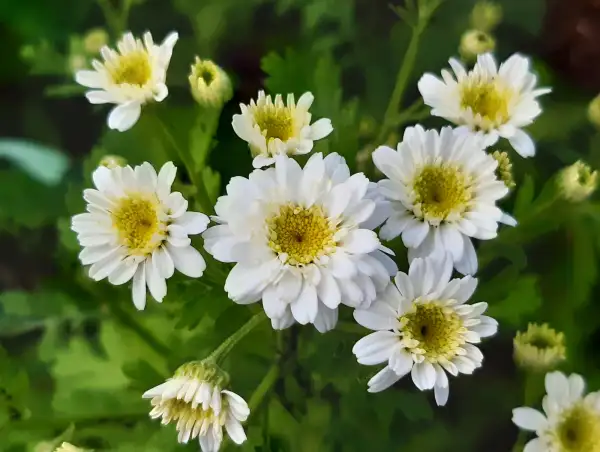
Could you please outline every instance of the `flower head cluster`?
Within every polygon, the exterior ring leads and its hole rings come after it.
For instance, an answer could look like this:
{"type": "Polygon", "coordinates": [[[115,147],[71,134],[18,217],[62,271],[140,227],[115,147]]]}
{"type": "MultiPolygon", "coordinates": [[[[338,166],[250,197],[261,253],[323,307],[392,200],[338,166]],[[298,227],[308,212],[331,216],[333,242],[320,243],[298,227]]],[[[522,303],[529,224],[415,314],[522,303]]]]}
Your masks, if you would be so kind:
{"type": "Polygon", "coordinates": [[[253,157],[253,164],[256,169],[273,164],[277,155],[295,155],[307,154],[312,150],[314,141],[322,139],[331,133],[333,129],[329,119],[323,118],[311,124],[311,116],[309,109],[315,97],[309,92],[304,93],[296,103],[293,94],[288,94],[286,104],[278,93],[273,100],[261,90],[256,101],[252,100],[249,105],[240,104],[241,113],[233,116],[232,126],[236,134],[248,143],[253,157]]]}
{"type": "Polygon", "coordinates": [[[377,198],[371,197],[369,180],[362,174],[350,175],[349,168],[338,154],[330,154],[325,158],[319,153],[312,156],[303,168],[294,160],[284,155],[278,156],[274,168],[253,171],[248,178],[234,177],[226,188],[227,195],[220,197],[215,207],[217,226],[211,227],[203,234],[206,250],[219,261],[236,263],[225,284],[225,289],[231,299],[238,303],[247,304],[262,300],[263,307],[276,329],[286,328],[296,321],[302,324],[313,323],[319,331],[327,331],[336,325],[338,305],[343,304],[354,307],[367,306],[375,299],[377,290],[385,286],[396,269],[395,264],[382,252],[383,248],[371,226],[379,221],[373,219],[379,215],[377,198]]]}
{"type": "Polygon", "coordinates": [[[513,410],[513,422],[522,429],[536,433],[537,437],[528,442],[524,450],[528,452],[600,452],[600,392],[595,392],[584,395],[585,383],[581,375],[573,374],[567,377],[562,372],[551,372],[546,375],[545,379],[546,395],[543,400],[543,413],[530,407],[521,407],[513,410]]]}
{"type": "Polygon", "coordinates": [[[151,34],[147,32],[143,35],[143,40],[134,38],[130,32],[124,34],[122,38],[117,44],[117,51],[105,46],[101,50],[103,61],[96,60],[92,61],[93,70],[80,70],[75,75],[76,82],[91,89],[86,94],[87,99],[94,104],[116,104],[108,116],[108,128],[124,131],[132,127],[137,121],[140,115],[142,105],[150,101],[160,102],[167,97],[168,91],[166,84],[166,72],[169,65],[173,49],[178,37],[177,33],[170,33],[160,45],[155,44],[151,34]]]}
{"type": "Polygon", "coordinates": [[[190,362],[180,367],[169,380],[143,393],[143,398],[150,398],[153,408],[149,415],[154,419],[160,418],[163,425],[174,423],[178,432],[178,442],[184,444],[198,438],[202,452],[218,452],[223,439],[223,427],[235,444],[241,444],[247,439],[241,423],[248,418],[250,410],[245,400],[237,394],[223,388],[228,384],[229,377],[214,364],[201,362],[190,362]]]}
{"type": "Polygon", "coordinates": [[[514,356],[516,363],[527,369],[536,370],[549,370],[555,367],[557,364],[566,359],[566,350],[563,332],[559,333],[545,324],[541,325],[530,323],[526,332],[518,332],[514,339],[514,356]]]}
{"type": "Polygon", "coordinates": [[[360,364],[375,365],[386,363],[385,367],[368,382],[369,392],[378,392],[386,389],[410,372],[414,385],[421,390],[434,389],[437,405],[445,405],[449,394],[448,374],[456,376],[460,373],[470,374],[482,365],[483,355],[476,345],[483,338],[494,335],[497,330],[497,322],[492,318],[482,315],[487,308],[487,303],[466,304],[477,286],[477,280],[469,276],[458,279],[451,279],[453,267],[451,256],[447,256],[441,260],[430,258],[424,259],[418,258],[412,261],[408,274],[399,271],[395,278],[395,284],[390,284],[385,293],[367,308],[355,310],[354,317],[359,324],[375,331],[357,342],[352,350],[360,364]]]}
{"type": "Polygon", "coordinates": [[[176,168],[171,162],[165,163],[158,174],[148,162],[134,168],[130,166],[110,168],[103,166],[97,167],[92,176],[96,189],[84,189],[84,198],[87,202],[87,212],[72,217],[72,226],[83,249],[79,255],[82,264],[89,265],[89,276],[97,281],[107,278],[111,284],[120,285],[133,279],[132,290],[133,302],[138,309],[144,309],[146,302],[146,286],[155,300],[161,302],[167,292],[166,280],[173,275],[175,268],[189,277],[200,277],[206,265],[200,253],[192,247],[189,235],[199,234],[205,230],[209,220],[203,213],[187,212],[188,203],[179,192],[171,192],[171,187],[176,175],[176,168]]]}

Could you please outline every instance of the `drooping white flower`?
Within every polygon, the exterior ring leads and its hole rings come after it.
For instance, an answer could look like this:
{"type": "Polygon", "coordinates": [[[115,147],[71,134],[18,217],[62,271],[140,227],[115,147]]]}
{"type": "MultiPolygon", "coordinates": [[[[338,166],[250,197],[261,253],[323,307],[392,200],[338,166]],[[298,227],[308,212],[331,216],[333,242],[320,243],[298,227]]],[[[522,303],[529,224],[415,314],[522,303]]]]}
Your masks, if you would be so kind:
{"type": "Polygon", "coordinates": [[[149,415],[154,419],[161,418],[161,424],[176,423],[179,443],[186,444],[191,440],[198,438],[202,452],[218,452],[223,439],[223,426],[233,442],[241,445],[247,438],[241,423],[248,418],[250,410],[245,400],[240,396],[228,390],[222,389],[227,383],[227,377],[223,378],[219,375],[209,374],[203,363],[192,362],[181,366],[170,379],[144,393],[142,398],[150,398],[153,408],[149,415]]]}
{"type": "Polygon", "coordinates": [[[259,168],[273,164],[277,155],[286,155],[307,154],[312,150],[314,141],[324,138],[331,133],[333,129],[330,119],[322,118],[310,125],[311,117],[309,110],[315,97],[309,92],[304,93],[299,99],[296,105],[293,94],[287,94],[287,104],[284,103],[280,94],[276,95],[274,101],[262,91],[259,92],[257,101],[251,100],[249,105],[240,104],[241,113],[233,116],[232,126],[236,134],[248,143],[253,157],[253,167],[259,168]]]}
{"type": "Polygon", "coordinates": [[[199,234],[205,230],[209,220],[203,213],[187,212],[188,203],[179,192],[171,192],[171,187],[176,175],[176,168],[170,161],[163,166],[158,174],[148,162],[134,168],[130,166],[110,168],[103,166],[97,167],[92,176],[96,189],[84,189],[84,198],[87,202],[87,212],[72,217],[72,228],[78,235],[79,243],[84,247],[79,256],[83,265],[89,265],[89,276],[97,281],[107,278],[110,283],[116,285],[124,284],[133,278],[132,291],[133,302],[138,309],[144,309],[146,302],[146,285],[155,301],[161,302],[167,292],[166,280],[172,276],[175,268],[189,277],[200,277],[206,266],[204,259],[198,251],[191,246],[189,235],[199,234]]]}
{"type": "Polygon", "coordinates": [[[453,269],[450,255],[442,260],[432,258],[412,260],[408,274],[399,271],[395,278],[395,284],[390,284],[384,293],[368,307],[355,310],[354,317],[360,325],[375,331],[357,342],[352,349],[360,364],[375,365],[386,363],[386,367],[368,381],[368,392],[381,392],[409,373],[418,389],[423,390],[434,389],[437,405],[445,405],[449,394],[448,373],[456,377],[460,373],[469,374],[482,365],[483,355],[474,344],[479,343],[482,338],[494,335],[497,330],[497,322],[492,318],[482,315],[487,308],[487,303],[466,304],[476,288],[477,280],[469,275],[459,279],[450,279],[453,269]]]}
{"type": "Polygon", "coordinates": [[[137,121],[140,115],[142,105],[150,101],[160,102],[166,98],[168,91],[166,84],[166,72],[168,68],[174,46],[178,38],[177,33],[173,32],[166,37],[162,44],[156,46],[150,33],[146,32],[143,37],[143,41],[135,37],[128,31],[117,44],[117,51],[105,46],[100,50],[104,61],[92,60],[93,70],[80,70],[75,75],[75,80],[80,84],[93,90],[85,92],[87,99],[94,104],[117,104],[108,115],[108,128],[124,131],[132,127],[137,121]]]}
{"type": "Polygon", "coordinates": [[[324,332],[336,326],[339,303],[355,307],[370,304],[375,297],[376,290],[385,286],[396,270],[395,263],[381,251],[382,247],[375,233],[364,226],[375,227],[379,209],[378,200],[369,198],[370,183],[363,174],[351,174],[343,158],[336,154],[330,154],[325,158],[318,152],[312,156],[303,169],[295,160],[283,155],[277,156],[275,167],[251,172],[249,178],[233,177],[227,187],[227,194],[219,198],[215,208],[217,226],[210,227],[203,235],[206,250],[219,261],[236,263],[225,282],[225,289],[231,299],[240,304],[252,303],[262,299],[263,306],[275,329],[286,328],[296,321],[302,324],[313,323],[319,331],[324,332]]]}
{"type": "Polygon", "coordinates": [[[495,203],[510,191],[503,182],[497,179],[495,172],[498,162],[484,151],[483,138],[477,135],[457,133],[449,127],[443,128],[439,134],[436,130],[425,130],[420,126],[405,129],[403,140],[395,150],[385,146],[378,147],[373,154],[373,160],[376,166],[387,178],[378,182],[381,193],[391,202],[391,214],[379,232],[382,239],[389,240],[401,234],[404,244],[409,250],[409,259],[434,255],[441,258],[447,252],[451,253],[456,269],[463,274],[474,274],[477,269],[477,259],[471,238],[486,240],[496,237],[498,222],[514,225],[515,221],[496,207],[495,203]]]}
{"type": "Polygon", "coordinates": [[[537,78],[530,70],[530,60],[516,53],[498,67],[491,53],[486,53],[478,56],[476,65],[468,73],[459,61],[450,58],[449,62],[454,72],[454,76],[447,70],[442,70],[442,80],[431,74],[424,74],[417,85],[426,104],[432,107],[431,115],[443,117],[460,126],[462,130],[482,133],[486,138],[486,146],[492,145],[501,137],[507,138],[515,150],[523,157],[532,157],[535,153],[535,143],[522,128],[531,124],[542,111],[536,98],[551,91],[548,87],[535,89],[537,78]]]}
{"type": "Polygon", "coordinates": [[[572,374],[568,377],[560,372],[556,371],[546,374],[545,383],[547,393],[542,402],[544,413],[529,407],[521,407],[513,410],[513,422],[521,429],[535,432],[538,436],[526,444],[523,452],[600,452],[600,392],[594,392],[584,395],[585,389],[585,382],[580,375],[572,374]]]}

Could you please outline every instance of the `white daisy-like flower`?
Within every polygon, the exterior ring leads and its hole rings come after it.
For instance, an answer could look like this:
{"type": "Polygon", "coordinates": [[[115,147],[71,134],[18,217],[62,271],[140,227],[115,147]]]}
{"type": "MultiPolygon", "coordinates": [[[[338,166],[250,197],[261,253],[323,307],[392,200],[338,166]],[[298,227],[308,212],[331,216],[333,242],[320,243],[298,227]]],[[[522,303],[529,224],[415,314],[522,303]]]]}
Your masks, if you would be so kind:
{"type": "Polygon", "coordinates": [[[354,307],[367,306],[375,299],[377,289],[384,287],[397,269],[392,260],[382,252],[383,248],[374,232],[364,226],[373,227],[379,209],[378,200],[369,198],[370,181],[362,174],[351,175],[343,158],[336,154],[330,154],[325,159],[321,153],[312,155],[303,169],[295,160],[283,155],[277,156],[275,167],[251,172],[249,178],[233,177],[227,187],[227,194],[219,198],[215,208],[217,226],[211,227],[203,234],[205,249],[219,261],[236,263],[225,282],[225,289],[231,299],[240,304],[247,304],[262,300],[264,309],[276,329],[286,328],[296,321],[302,324],[313,323],[319,331],[324,332],[336,326],[339,303],[354,307]]]}
{"type": "Polygon", "coordinates": [[[312,150],[314,141],[324,138],[331,133],[333,129],[330,119],[322,118],[310,125],[311,117],[309,110],[315,97],[309,92],[304,93],[299,99],[296,105],[293,94],[287,94],[287,104],[284,103],[280,94],[276,95],[273,102],[270,95],[265,95],[264,91],[259,91],[257,101],[251,100],[249,105],[240,104],[241,113],[233,116],[232,125],[236,134],[248,143],[253,157],[253,167],[259,168],[273,164],[277,155],[295,155],[307,154],[312,150]]]}
{"type": "Polygon", "coordinates": [[[204,365],[193,362],[181,366],[172,378],[144,393],[142,398],[150,398],[153,408],[149,416],[154,419],[160,418],[163,425],[175,423],[178,434],[178,443],[186,444],[191,440],[198,438],[202,452],[218,452],[223,439],[223,426],[233,442],[239,445],[246,441],[246,435],[241,424],[248,418],[250,410],[245,400],[240,396],[228,390],[222,388],[227,382],[227,378],[215,378],[213,373],[211,376],[204,365]]]}
{"type": "Polygon", "coordinates": [[[439,134],[436,130],[425,130],[420,126],[405,129],[403,140],[395,150],[385,146],[378,147],[373,154],[373,160],[376,166],[387,178],[378,182],[381,192],[391,203],[391,214],[379,232],[383,240],[390,240],[401,234],[410,259],[435,255],[441,258],[447,252],[451,253],[456,269],[463,274],[474,274],[477,269],[477,258],[471,238],[486,240],[496,237],[498,222],[516,225],[513,218],[505,214],[494,204],[510,191],[503,182],[497,179],[495,172],[498,162],[484,151],[483,137],[477,135],[457,133],[449,127],[443,128],[439,134]]]}
{"type": "Polygon", "coordinates": [[[529,407],[521,407],[513,410],[513,422],[521,429],[535,432],[538,436],[526,444],[523,452],[600,452],[600,392],[594,392],[584,395],[585,389],[585,381],[580,375],[572,374],[568,377],[562,373],[556,371],[546,374],[545,380],[546,394],[542,403],[544,413],[529,407]]]}
{"type": "Polygon", "coordinates": [[[190,277],[201,277],[206,265],[202,256],[192,245],[188,235],[199,234],[205,230],[209,220],[206,215],[196,212],[187,212],[188,203],[179,192],[171,192],[171,187],[176,175],[176,168],[170,161],[163,166],[158,175],[152,165],[146,162],[134,168],[130,166],[110,168],[103,166],[97,167],[92,176],[96,189],[84,189],[84,198],[87,202],[87,212],[72,217],[72,226],[83,249],[79,255],[82,265],[89,265],[89,276],[97,281],[107,278],[110,283],[116,285],[124,284],[133,278],[132,293],[134,305],[140,310],[144,309],[146,302],[146,285],[155,301],[161,302],[167,292],[166,280],[172,276],[175,269],[190,277]]]}
{"type": "Polygon", "coordinates": [[[167,97],[166,74],[172,54],[173,48],[178,38],[178,34],[174,32],[170,33],[160,45],[155,45],[150,31],[145,33],[142,40],[135,37],[129,32],[124,34],[122,38],[117,44],[117,51],[105,46],[100,50],[104,61],[92,60],[93,70],[80,70],[75,75],[76,82],[93,90],[85,92],[87,99],[93,104],[117,104],[108,115],[108,128],[124,131],[130,129],[137,121],[140,115],[142,105],[150,101],[160,102],[167,97]]]}
{"type": "Polygon", "coordinates": [[[469,275],[459,279],[450,279],[453,269],[450,255],[441,260],[430,258],[425,259],[417,258],[410,264],[409,273],[399,272],[395,278],[395,285],[391,283],[384,293],[368,308],[355,310],[354,317],[360,325],[375,331],[357,342],[352,349],[360,364],[375,365],[386,363],[386,367],[368,381],[368,392],[384,391],[410,372],[415,386],[421,390],[434,389],[437,405],[445,405],[449,394],[449,384],[447,373],[456,376],[460,373],[469,374],[482,365],[483,355],[476,345],[482,338],[494,335],[497,330],[497,322],[492,318],[482,315],[487,308],[487,303],[466,304],[476,288],[477,280],[469,275]]]}
{"type": "Polygon", "coordinates": [[[486,138],[486,146],[492,145],[501,137],[507,138],[515,150],[523,157],[532,157],[535,153],[535,143],[522,128],[531,124],[542,111],[536,97],[551,92],[550,88],[535,88],[538,79],[530,70],[530,63],[528,59],[518,54],[513,55],[498,67],[491,53],[478,55],[477,62],[472,70],[468,72],[458,60],[450,58],[449,62],[454,72],[454,76],[447,70],[442,70],[442,80],[431,74],[424,74],[417,85],[426,105],[432,106],[431,115],[443,117],[460,126],[462,130],[482,133],[486,138]]]}

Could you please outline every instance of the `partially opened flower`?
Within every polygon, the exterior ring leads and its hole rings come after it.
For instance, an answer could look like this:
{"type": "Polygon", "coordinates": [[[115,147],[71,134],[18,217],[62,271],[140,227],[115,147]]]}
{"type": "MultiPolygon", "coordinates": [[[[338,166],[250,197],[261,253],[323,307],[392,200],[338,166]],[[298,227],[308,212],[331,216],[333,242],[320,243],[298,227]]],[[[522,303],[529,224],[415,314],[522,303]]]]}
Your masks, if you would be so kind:
{"type": "Polygon", "coordinates": [[[247,439],[241,423],[248,418],[250,410],[245,400],[237,394],[223,388],[228,385],[228,376],[214,365],[208,365],[202,362],[191,362],[182,366],[165,382],[145,392],[142,398],[150,398],[153,408],[149,415],[154,419],[160,418],[163,425],[174,423],[178,432],[178,442],[184,444],[198,438],[202,452],[218,452],[223,439],[223,427],[234,443],[241,444],[247,439]]]}
{"type": "Polygon", "coordinates": [[[259,168],[273,164],[277,155],[284,155],[307,154],[312,150],[314,141],[324,138],[331,133],[333,129],[330,119],[323,118],[311,124],[311,116],[309,109],[315,97],[309,92],[305,92],[295,104],[294,94],[288,94],[286,104],[279,93],[273,101],[270,95],[265,95],[264,91],[260,91],[256,102],[252,99],[249,105],[240,104],[241,114],[234,115],[232,123],[235,133],[248,143],[253,157],[253,167],[259,168]]]}
{"type": "Polygon", "coordinates": [[[513,422],[519,427],[524,430],[535,432],[537,436],[526,444],[524,452],[600,452],[600,392],[594,392],[584,395],[585,383],[580,375],[572,374],[568,377],[562,373],[556,371],[546,374],[545,380],[546,394],[543,400],[543,413],[533,408],[527,407],[521,407],[513,410],[513,422]]]}
{"type": "Polygon", "coordinates": [[[382,145],[373,152],[373,160],[376,166],[387,178],[378,182],[382,194],[391,203],[391,214],[379,232],[382,239],[389,240],[401,235],[404,243],[409,250],[409,259],[434,255],[442,258],[449,251],[458,271],[464,274],[474,274],[477,269],[477,258],[471,238],[486,240],[497,236],[498,221],[515,225],[514,220],[496,207],[496,202],[506,195],[509,190],[502,181],[498,180],[495,171],[499,163],[484,151],[483,137],[475,135],[457,133],[449,127],[443,128],[439,134],[436,130],[424,130],[420,125],[406,129],[403,139],[396,150],[382,145]]]}
{"type": "Polygon", "coordinates": [[[234,177],[227,186],[227,194],[219,198],[215,208],[217,226],[211,227],[203,234],[206,250],[219,261],[237,263],[226,279],[225,289],[231,299],[240,304],[249,304],[260,300],[275,329],[286,328],[296,321],[302,324],[313,323],[319,331],[324,332],[336,326],[339,303],[355,307],[369,304],[375,299],[377,289],[385,287],[396,268],[392,260],[381,252],[382,247],[375,233],[370,228],[377,226],[378,199],[371,197],[369,180],[362,174],[350,175],[349,168],[338,154],[330,154],[325,158],[319,153],[312,156],[303,169],[295,160],[282,155],[278,156],[274,168],[253,171],[248,178],[234,177]]]}
{"type": "Polygon", "coordinates": [[[166,280],[172,276],[175,268],[189,277],[200,277],[206,266],[204,259],[198,251],[192,247],[189,235],[199,234],[205,230],[209,220],[203,213],[187,212],[188,203],[179,192],[170,192],[176,173],[176,168],[171,162],[165,163],[158,174],[148,162],[134,168],[130,166],[110,168],[103,166],[97,167],[92,176],[96,189],[84,189],[84,198],[87,202],[87,212],[72,217],[72,226],[83,249],[79,255],[82,264],[89,265],[89,276],[97,281],[107,278],[111,284],[120,285],[133,279],[132,290],[133,302],[138,309],[144,309],[146,302],[146,285],[155,301],[161,302],[167,292],[166,280]]]}
{"type": "Polygon", "coordinates": [[[202,60],[196,56],[194,64],[191,65],[191,71],[188,78],[190,85],[192,95],[199,105],[213,108],[220,107],[229,100],[231,99],[233,93],[230,79],[225,71],[211,60],[202,60]]]}
{"type": "Polygon", "coordinates": [[[353,316],[360,325],[375,331],[357,342],[352,349],[359,363],[366,365],[377,365],[385,363],[385,367],[368,382],[368,392],[379,392],[385,390],[409,373],[416,387],[421,390],[434,389],[437,405],[446,405],[449,393],[449,382],[447,374],[456,376],[460,373],[469,374],[482,365],[483,355],[476,345],[482,338],[494,335],[497,330],[497,322],[492,318],[482,315],[487,308],[487,303],[466,304],[477,286],[477,280],[469,276],[458,279],[451,279],[452,269],[452,259],[448,256],[443,260],[417,258],[411,263],[408,274],[399,272],[395,278],[395,284],[390,284],[386,291],[369,307],[356,309],[353,316]]]}
{"type": "Polygon", "coordinates": [[[451,58],[449,62],[454,72],[454,76],[447,70],[442,70],[442,79],[430,74],[424,74],[417,85],[425,103],[433,108],[430,114],[442,117],[458,125],[465,131],[480,132],[486,136],[486,146],[492,145],[501,137],[507,138],[515,150],[523,157],[532,157],[535,153],[535,143],[522,128],[531,124],[542,111],[536,97],[552,91],[548,88],[536,88],[537,77],[530,71],[530,60],[516,53],[498,67],[491,53],[478,55],[476,66],[468,73],[459,61],[451,58]]]}
{"type": "Polygon", "coordinates": [[[100,50],[104,61],[92,60],[93,70],[80,70],[75,75],[76,82],[93,90],[86,92],[87,99],[94,104],[117,104],[108,115],[108,128],[124,131],[132,127],[137,121],[140,115],[142,105],[150,101],[160,102],[166,98],[168,91],[166,84],[166,74],[170,61],[173,49],[178,37],[177,33],[170,33],[160,45],[155,45],[152,36],[148,31],[144,35],[143,40],[134,38],[130,32],[124,34],[122,38],[117,45],[117,51],[105,46],[100,50]]]}
{"type": "Polygon", "coordinates": [[[547,324],[540,324],[530,323],[526,331],[517,333],[513,341],[514,349],[514,358],[518,365],[529,370],[542,371],[546,371],[550,370],[566,359],[566,351],[564,334],[556,331],[547,324]]]}

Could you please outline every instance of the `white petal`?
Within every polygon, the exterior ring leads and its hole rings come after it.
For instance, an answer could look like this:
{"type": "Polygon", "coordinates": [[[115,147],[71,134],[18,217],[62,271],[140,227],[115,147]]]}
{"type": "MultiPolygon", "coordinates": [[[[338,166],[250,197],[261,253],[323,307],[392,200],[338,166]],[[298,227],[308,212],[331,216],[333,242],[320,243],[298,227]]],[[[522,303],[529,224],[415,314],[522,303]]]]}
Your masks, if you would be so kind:
{"type": "Polygon", "coordinates": [[[415,222],[408,225],[402,234],[402,239],[405,246],[409,248],[415,248],[419,246],[423,241],[427,235],[429,231],[429,225],[424,222],[415,222]]]}
{"type": "Polygon", "coordinates": [[[103,76],[99,73],[95,71],[89,70],[81,70],[76,72],[75,77],[75,81],[79,84],[91,88],[102,88],[104,84],[104,80],[103,76]]]}
{"type": "Polygon", "coordinates": [[[167,292],[166,280],[160,275],[151,255],[146,260],[145,264],[146,280],[148,288],[153,298],[158,302],[162,302],[163,299],[167,292]]]}
{"type": "Polygon", "coordinates": [[[401,377],[399,376],[387,366],[384,368],[370,379],[368,383],[368,392],[373,393],[379,392],[384,390],[388,388],[397,382],[401,377]]]}
{"type": "Polygon", "coordinates": [[[540,438],[536,438],[531,440],[526,444],[524,450],[523,448],[523,452],[548,452],[548,448],[540,438]]]}
{"type": "Polygon", "coordinates": [[[434,387],[436,380],[436,373],[435,369],[432,364],[426,361],[414,364],[411,374],[412,379],[416,387],[421,390],[426,390],[431,389],[434,387]]]}
{"type": "Polygon", "coordinates": [[[190,246],[186,247],[175,247],[168,244],[166,248],[173,261],[175,268],[186,276],[194,278],[201,277],[206,267],[206,263],[203,257],[196,249],[190,246]]]}
{"type": "Polygon", "coordinates": [[[164,246],[161,246],[155,250],[153,254],[153,258],[158,270],[160,276],[166,279],[170,278],[173,274],[175,269],[173,261],[170,256],[168,252],[164,246]]]}
{"type": "Polygon", "coordinates": [[[176,224],[184,228],[185,232],[190,235],[199,234],[205,231],[208,224],[209,224],[210,220],[205,214],[197,212],[185,212],[182,216],[176,219],[175,224],[176,224]]]}
{"type": "Polygon", "coordinates": [[[120,285],[125,283],[131,280],[137,269],[139,264],[135,259],[131,258],[126,258],[116,267],[110,275],[108,279],[111,284],[116,285],[120,285]]]}
{"type": "Polygon", "coordinates": [[[135,273],[133,278],[132,293],[133,302],[135,306],[138,310],[144,310],[146,303],[146,286],[145,269],[145,265],[139,265],[135,273]]]}
{"type": "Polygon", "coordinates": [[[435,387],[434,385],[434,393],[436,404],[439,406],[445,406],[447,402],[449,395],[449,384],[444,387],[436,385],[435,387]]]}
{"type": "Polygon", "coordinates": [[[141,104],[137,101],[130,101],[126,103],[118,105],[110,111],[108,118],[108,124],[109,128],[122,132],[131,128],[137,121],[141,113],[141,104]]]}
{"type": "Polygon", "coordinates": [[[567,401],[569,397],[569,383],[567,377],[563,373],[558,371],[546,373],[545,380],[545,385],[546,391],[549,397],[557,403],[561,405],[567,401]]]}
{"type": "Polygon", "coordinates": [[[571,401],[576,401],[582,397],[585,389],[585,384],[584,380],[580,375],[576,374],[572,374],[568,377],[569,387],[569,396],[571,401]]]}
{"type": "Polygon", "coordinates": [[[534,431],[538,431],[544,428],[547,424],[547,420],[545,416],[537,410],[527,407],[521,407],[513,410],[512,421],[519,427],[525,430],[534,431]]]}
{"type": "Polygon", "coordinates": [[[297,299],[292,302],[290,306],[293,315],[297,322],[303,325],[309,323],[313,323],[318,313],[318,301],[316,287],[305,281],[304,282],[302,289],[297,299]]]}
{"type": "Polygon", "coordinates": [[[285,311],[287,307],[287,303],[282,300],[279,294],[277,286],[272,285],[267,287],[263,293],[262,302],[263,300],[263,308],[265,312],[269,318],[279,318],[283,316],[285,311]]]}
{"type": "Polygon", "coordinates": [[[328,307],[332,309],[337,308],[341,301],[341,293],[338,284],[332,274],[328,271],[322,271],[320,280],[317,286],[318,298],[328,307]]]}
{"type": "Polygon", "coordinates": [[[375,232],[367,229],[357,229],[351,231],[344,239],[342,246],[350,253],[355,254],[367,254],[377,249],[380,243],[375,232]]]}
{"type": "Polygon", "coordinates": [[[336,326],[338,318],[338,309],[330,309],[329,307],[322,305],[319,305],[317,317],[315,318],[314,325],[317,330],[321,333],[327,332],[331,330],[336,326]]]}
{"type": "Polygon", "coordinates": [[[329,135],[333,130],[332,124],[330,119],[326,118],[322,118],[310,125],[310,132],[308,138],[312,140],[319,140],[329,135]]]}
{"type": "Polygon", "coordinates": [[[92,91],[88,91],[84,94],[90,103],[95,104],[115,103],[116,99],[113,95],[106,91],[100,90],[94,90],[92,91]]]}
{"type": "Polygon", "coordinates": [[[242,426],[236,419],[231,418],[226,421],[225,426],[227,432],[229,436],[235,444],[242,444],[246,439],[246,435],[242,426]]]}
{"type": "Polygon", "coordinates": [[[156,191],[158,196],[160,200],[166,200],[170,193],[172,185],[176,176],[177,170],[175,166],[172,162],[166,162],[161,168],[158,174],[156,191]]]}
{"type": "Polygon", "coordinates": [[[379,301],[375,301],[369,308],[364,310],[360,309],[356,309],[353,314],[356,321],[361,325],[374,331],[391,330],[395,324],[396,316],[392,308],[386,303],[379,301]]]}
{"type": "Polygon", "coordinates": [[[404,349],[397,345],[389,359],[389,367],[400,377],[402,377],[410,372],[413,366],[413,359],[411,355],[404,349]]]}
{"type": "Polygon", "coordinates": [[[377,331],[366,336],[359,340],[353,347],[352,352],[356,355],[358,363],[365,365],[374,365],[382,363],[389,360],[393,352],[399,345],[399,340],[397,335],[390,331],[377,331]]]}
{"type": "Polygon", "coordinates": [[[529,135],[520,129],[517,129],[515,133],[509,140],[510,143],[513,147],[521,156],[526,158],[531,157],[535,155],[535,144],[529,135]]]}

